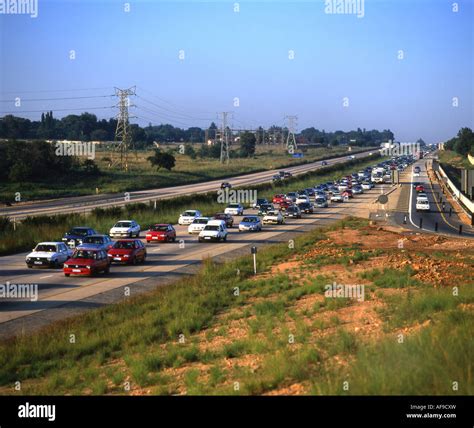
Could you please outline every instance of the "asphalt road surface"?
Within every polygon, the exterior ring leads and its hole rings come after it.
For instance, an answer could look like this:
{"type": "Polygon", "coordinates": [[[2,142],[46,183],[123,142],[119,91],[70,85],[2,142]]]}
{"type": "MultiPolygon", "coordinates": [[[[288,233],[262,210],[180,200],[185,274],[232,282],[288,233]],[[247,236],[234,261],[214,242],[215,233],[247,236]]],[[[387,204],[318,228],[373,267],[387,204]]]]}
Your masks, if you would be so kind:
{"type": "Polygon", "coordinates": [[[397,224],[407,227],[413,230],[443,234],[467,237],[474,237],[474,232],[472,227],[461,222],[455,210],[446,199],[440,187],[436,182],[430,183],[425,164],[425,162],[430,169],[432,160],[428,159],[422,159],[413,164],[412,167],[419,166],[421,170],[420,176],[413,176],[413,169],[409,167],[402,176],[402,186],[409,186],[409,191],[405,192],[408,198],[408,212],[400,212],[396,213],[394,218],[397,224]],[[416,199],[417,193],[412,183],[421,183],[424,187],[426,193],[430,204],[430,212],[416,211],[416,199]],[[459,232],[461,225],[462,226],[461,235],[459,232]],[[405,218],[406,215],[406,224],[404,224],[405,218]]]}

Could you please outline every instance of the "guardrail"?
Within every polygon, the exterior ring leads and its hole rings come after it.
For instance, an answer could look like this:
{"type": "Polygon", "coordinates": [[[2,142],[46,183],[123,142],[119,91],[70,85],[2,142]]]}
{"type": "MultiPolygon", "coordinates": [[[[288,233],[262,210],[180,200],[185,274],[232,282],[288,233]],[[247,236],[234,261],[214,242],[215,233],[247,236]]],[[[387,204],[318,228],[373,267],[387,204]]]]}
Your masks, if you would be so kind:
{"type": "Polygon", "coordinates": [[[467,215],[471,217],[471,224],[474,219],[474,201],[472,201],[467,197],[457,188],[443,169],[441,165],[442,164],[438,164],[438,168],[439,174],[442,178],[441,182],[443,182],[452,195],[454,199],[460,203],[461,207],[465,210],[467,215]]]}

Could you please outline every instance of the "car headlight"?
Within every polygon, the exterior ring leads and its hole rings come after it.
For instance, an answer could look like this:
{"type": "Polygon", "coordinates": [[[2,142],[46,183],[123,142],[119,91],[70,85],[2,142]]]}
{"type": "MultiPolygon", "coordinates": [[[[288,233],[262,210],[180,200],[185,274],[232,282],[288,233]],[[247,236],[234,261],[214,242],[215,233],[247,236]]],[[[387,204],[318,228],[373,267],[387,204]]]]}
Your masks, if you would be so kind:
{"type": "Polygon", "coordinates": [[[28,257],[27,259],[26,257],[26,261],[29,262],[31,261],[31,258],[28,257]]]}
{"type": "Polygon", "coordinates": [[[64,268],[68,268],[69,266],[66,264],[64,264],[64,268]]]}
{"type": "Polygon", "coordinates": [[[91,269],[91,266],[86,266],[87,269],[91,269]]]}
{"type": "Polygon", "coordinates": [[[127,258],[129,257],[129,255],[125,255],[122,257],[127,258]]]}

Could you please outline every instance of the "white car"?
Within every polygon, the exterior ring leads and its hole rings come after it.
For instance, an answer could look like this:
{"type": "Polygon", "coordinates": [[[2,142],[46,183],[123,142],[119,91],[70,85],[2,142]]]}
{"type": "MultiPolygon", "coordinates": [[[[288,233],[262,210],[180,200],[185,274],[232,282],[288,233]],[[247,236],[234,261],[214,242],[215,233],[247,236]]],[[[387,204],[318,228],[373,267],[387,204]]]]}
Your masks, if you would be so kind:
{"type": "Polygon", "coordinates": [[[194,220],[188,227],[188,233],[191,234],[199,234],[204,228],[210,219],[207,217],[198,217],[194,219],[194,220]]]}
{"type": "Polygon", "coordinates": [[[186,210],[185,212],[181,213],[178,220],[178,224],[181,225],[188,225],[192,223],[195,219],[202,216],[201,212],[198,210],[186,210]]]}
{"type": "Polygon", "coordinates": [[[28,267],[31,268],[36,266],[39,267],[52,267],[59,268],[72,256],[73,252],[64,242],[43,242],[36,245],[32,252],[27,255],[25,260],[28,267]]]}
{"type": "Polygon", "coordinates": [[[110,237],[117,238],[129,238],[136,237],[138,238],[141,230],[140,226],[135,221],[131,220],[121,220],[112,227],[109,232],[110,237]]]}
{"type": "Polygon", "coordinates": [[[236,215],[243,215],[244,211],[244,208],[242,204],[238,203],[239,204],[230,204],[226,207],[224,212],[225,214],[236,215]]]}
{"type": "Polygon", "coordinates": [[[413,170],[413,176],[415,177],[419,177],[421,172],[421,168],[419,166],[415,166],[413,170]]]}
{"type": "Polygon", "coordinates": [[[332,201],[330,202],[343,202],[344,200],[343,196],[339,193],[334,192],[331,196],[330,200],[332,201]]]}
{"type": "Polygon", "coordinates": [[[300,195],[296,198],[296,202],[295,202],[297,205],[301,203],[309,203],[310,201],[309,197],[306,195],[300,195]]]}
{"type": "Polygon", "coordinates": [[[267,212],[262,221],[264,225],[265,224],[283,224],[285,220],[281,212],[277,210],[273,210],[268,212],[267,212]]]}
{"type": "Polygon", "coordinates": [[[226,228],[225,221],[221,220],[210,220],[205,226],[203,230],[199,233],[198,240],[199,242],[212,241],[226,241],[228,233],[226,228]]]}
{"type": "Polygon", "coordinates": [[[338,188],[339,192],[342,192],[348,189],[348,184],[344,183],[342,183],[338,185],[338,188]]]}
{"type": "Polygon", "coordinates": [[[373,186],[373,184],[372,183],[364,182],[361,185],[362,189],[365,190],[370,190],[373,186]]]}
{"type": "Polygon", "coordinates": [[[418,197],[416,201],[416,211],[430,211],[430,204],[428,198],[424,197],[418,197]]]}

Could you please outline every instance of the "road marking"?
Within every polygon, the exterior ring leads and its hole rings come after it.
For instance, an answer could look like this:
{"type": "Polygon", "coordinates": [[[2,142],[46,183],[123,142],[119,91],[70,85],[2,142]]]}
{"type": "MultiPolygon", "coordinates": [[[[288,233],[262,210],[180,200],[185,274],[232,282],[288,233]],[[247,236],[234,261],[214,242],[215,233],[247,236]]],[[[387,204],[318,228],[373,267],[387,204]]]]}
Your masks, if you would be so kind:
{"type": "Polygon", "coordinates": [[[41,277],[38,279],[44,279],[52,277],[54,275],[49,275],[41,277]]]}

